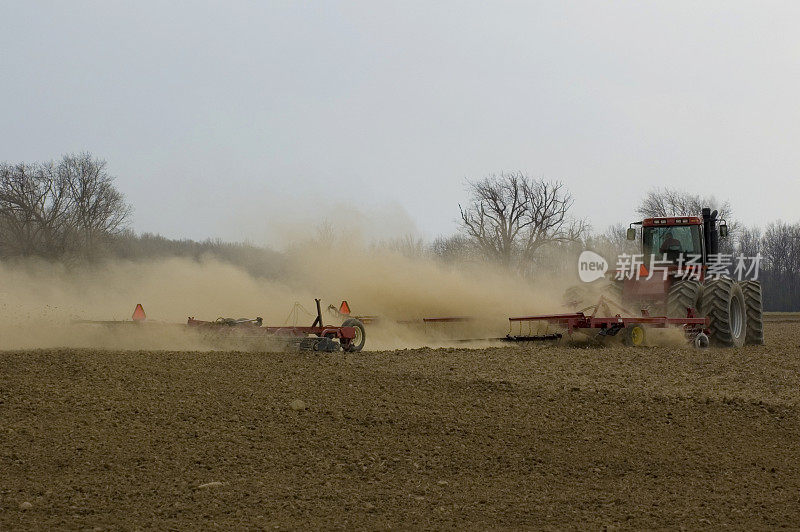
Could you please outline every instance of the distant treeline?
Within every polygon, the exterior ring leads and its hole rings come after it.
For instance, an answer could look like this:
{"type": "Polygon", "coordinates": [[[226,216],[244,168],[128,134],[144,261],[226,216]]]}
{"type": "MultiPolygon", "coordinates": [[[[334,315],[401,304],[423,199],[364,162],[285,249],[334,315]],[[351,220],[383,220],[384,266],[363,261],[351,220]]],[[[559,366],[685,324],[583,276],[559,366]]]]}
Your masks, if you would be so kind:
{"type": "Polygon", "coordinates": [[[800,223],[788,223],[779,221],[769,224],[763,231],[757,228],[741,228],[735,232],[737,252],[747,256],[755,256],[759,254],[764,258],[761,265],[760,280],[762,284],[765,309],[772,311],[800,311],[800,223]]]}
{"type": "MultiPolygon", "coordinates": [[[[176,257],[196,259],[213,258],[239,266],[254,276],[276,278],[285,273],[286,254],[261,247],[210,239],[206,241],[174,240],[151,234],[135,235],[129,228],[132,209],[114,185],[114,177],[107,172],[105,162],[85,152],[44,163],[0,163],[0,261],[31,257],[78,263],[116,258],[130,260],[176,257]]],[[[374,245],[410,257],[426,257],[454,267],[489,262],[529,280],[546,275],[575,275],[576,257],[583,248],[595,249],[610,258],[620,253],[638,253],[638,245],[625,239],[626,223],[620,223],[600,234],[592,232],[590,223],[572,215],[573,198],[564,183],[531,178],[522,172],[510,172],[467,182],[470,198],[466,205],[458,205],[461,221],[459,234],[435,239],[431,244],[410,235],[374,245]]],[[[763,257],[759,276],[763,286],[765,309],[776,311],[800,311],[800,223],[773,222],[763,230],[738,225],[728,202],[670,189],[655,189],[646,194],[636,211],[642,217],[698,215],[704,205],[719,210],[731,228],[731,238],[721,246],[728,253],[763,257]]],[[[330,238],[320,234],[320,243],[329,244],[330,238]]]]}
{"type": "Polygon", "coordinates": [[[234,264],[257,276],[274,277],[280,275],[283,267],[283,254],[268,249],[244,244],[211,240],[200,242],[189,240],[174,240],[151,234],[136,235],[128,229],[132,208],[114,185],[114,177],[107,172],[106,162],[86,153],[63,156],[60,160],[40,163],[0,163],[0,259],[11,260],[31,257],[75,263],[118,258],[132,260],[177,257],[196,259],[213,258],[234,264]]]}
{"type": "Polygon", "coordinates": [[[266,248],[240,243],[231,243],[217,239],[200,242],[186,239],[177,240],[147,233],[140,235],[127,231],[109,240],[104,256],[128,260],[142,260],[174,257],[198,260],[211,258],[238,266],[255,277],[278,278],[284,273],[285,254],[266,248]]]}

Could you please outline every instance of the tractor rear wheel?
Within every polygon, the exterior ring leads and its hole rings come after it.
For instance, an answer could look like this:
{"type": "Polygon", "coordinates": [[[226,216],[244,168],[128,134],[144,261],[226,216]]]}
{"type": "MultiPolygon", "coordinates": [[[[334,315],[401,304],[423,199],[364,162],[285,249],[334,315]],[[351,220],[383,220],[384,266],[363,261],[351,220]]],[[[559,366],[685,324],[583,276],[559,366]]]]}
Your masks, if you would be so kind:
{"type": "Polygon", "coordinates": [[[751,345],[764,345],[763,318],[762,289],[759,281],[745,281],[740,283],[741,288],[743,292],[747,315],[746,344],[751,345]]]}
{"type": "Polygon", "coordinates": [[[710,319],[709,331],[711,340],[714,345],[725,347],[739,347],[744,346],[747,328],[747,315],[744,296],[740,285],[731,279],[725,277],[707,281],[703,286],[701,310],[703,314],[710,319]]]}
{"type": "Polygon", "coordinates": [[[687,309],[692,308],[699,312],[699,306],[702,290],[702,286],[698,281],[690,279],[684,280],[677,280],[672,283],[667,296],[667,316],[673,318],[683,318],[687,317],[687,309]]]}
{"type": "Polygon", "coordinates": [[[362,322],[355,318],[348,318],[342,323],[342,327],[355,327],[355,337],[346,344],[342,346],[344,351],[349,352],[358,352],[362,350],[365,344],[366,337],[365,328],[362,322]]]}

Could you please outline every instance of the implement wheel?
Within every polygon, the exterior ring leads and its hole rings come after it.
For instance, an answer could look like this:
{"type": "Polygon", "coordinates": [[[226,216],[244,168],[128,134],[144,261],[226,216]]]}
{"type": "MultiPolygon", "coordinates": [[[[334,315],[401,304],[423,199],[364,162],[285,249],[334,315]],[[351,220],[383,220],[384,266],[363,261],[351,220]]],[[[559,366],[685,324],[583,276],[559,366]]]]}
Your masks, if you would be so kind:
{"type": "Polygon", "coordinates": [[[700,331],[695,337],[693,341],[694,347],[698,349],[704,349],[708,348],[710,344],[710,340],[706,334],[700,331]]]}
{"type": "Polygon", "coordinates": [[[366,336],[364,325],[361,321],[355,318],[349,318],[342,323],[342,327],[355,327],[355,337],[346,344],[342,345],[343,350],[347,352],[358,352],[362,350],[365,344],[366,336]]]}
{"type": "Polygon", "coordinates": [[[639,323],[625,327],[623,331],[623,341],[624,345],[637,347],[643,345],[646,337],[645,330],[639,323]]]}

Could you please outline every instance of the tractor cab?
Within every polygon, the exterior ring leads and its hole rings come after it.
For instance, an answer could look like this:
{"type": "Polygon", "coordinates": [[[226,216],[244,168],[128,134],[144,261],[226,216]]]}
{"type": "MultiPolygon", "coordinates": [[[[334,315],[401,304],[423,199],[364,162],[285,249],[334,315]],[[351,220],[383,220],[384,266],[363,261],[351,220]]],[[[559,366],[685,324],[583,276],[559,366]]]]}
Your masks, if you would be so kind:
{"type": "Polygon", "coordinates": [[[676,265],[690,261],[695,264],[707,265],[709,255],[719,254],[719,239],[727,237],[728,229],[725,220],[717,220],[718,212],[705,207],[702,211],[702,216],[654,217],[630,224],[627,235],[628,240],[635,240],[637,235],[634,225],[641,225],[642,247],[643,260],[648,266],[653,258],[661,261],[665,260],[676,265]]]}
{"type": "Polygon", "coordinates": [[[655,257],[659,259],[665,259],[676,265],[681,257],[687,258],[693,256],[703,257],[702,220],[697,217],[686,217],[682,218],[671,217],[667,218],[650,218],[642,221],[642,250],[645,260],[655,257]]]}

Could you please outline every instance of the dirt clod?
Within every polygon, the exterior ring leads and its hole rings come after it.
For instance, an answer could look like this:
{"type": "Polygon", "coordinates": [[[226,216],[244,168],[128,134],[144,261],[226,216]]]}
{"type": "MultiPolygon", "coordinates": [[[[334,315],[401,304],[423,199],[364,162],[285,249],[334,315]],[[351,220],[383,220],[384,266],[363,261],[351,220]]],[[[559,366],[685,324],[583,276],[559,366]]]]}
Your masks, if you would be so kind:
{"type": "Polygon", "coordinates": [[[290,404],[290,408],[293,410],[297,411],[304,410],[307,408],[307,404],[303,401],[298,399],[294,399],[290,404]]]}
{"type": "Polygon", "coordinates": [[[202,484],[197,487],[199,489],[205,489],[223,486],[223,483],[219,481],[214,481],[202,484]]]}

